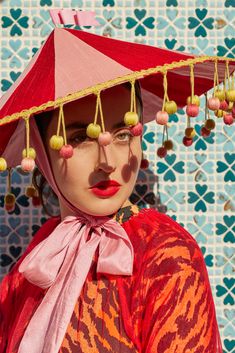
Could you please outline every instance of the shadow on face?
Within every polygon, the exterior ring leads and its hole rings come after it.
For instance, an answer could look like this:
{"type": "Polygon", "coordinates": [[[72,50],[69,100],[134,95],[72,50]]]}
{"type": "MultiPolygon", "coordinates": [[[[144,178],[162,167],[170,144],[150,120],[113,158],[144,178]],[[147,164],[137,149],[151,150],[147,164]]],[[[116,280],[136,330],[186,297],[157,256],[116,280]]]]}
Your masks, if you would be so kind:
{"type": "MultiPolygon", "coordinates": [[[[86,136],[86,128],[88,124],[94,122],[96,107],[96,95],[91,95],[64,105],[64,111],[67,139],[67,143],[72,145],[74,149],[73,157],[67,160],[59,157],[58,151],[52,150],[49,146],[49,138],[56,133],[58,121],[58,110],[54,111],[46,129],[43,130],[43,137],[48,153],[51,165],[58,187],[66,198],[81,210],[87,213],[95,215],[103,215],[110,214],[110,211],[115,212],[129,197],[134,187],[137,177],[142,155],[141,146],[141,140],[139,136],[130,136],[130,129],[124,125],[124,116],[127,111],[130,111],[131,97],[131,91],[126,86],[120,85],[101,92],[101,101],[104,120],[105,130],[110,132],[113,138],[111,144],[107,146],[99,146],[97,139],[91,139],[86,136]],[[98,197],[92,193],[90,188],[98,182],[105,180],[116,180],[121,186],[120,191],[112,197],[98,197]]],[[[97,123],[101,125],[100,116],[99,114],[97,123]]],[[[65,207],[61,199],[61,208],[65,207]]]]}

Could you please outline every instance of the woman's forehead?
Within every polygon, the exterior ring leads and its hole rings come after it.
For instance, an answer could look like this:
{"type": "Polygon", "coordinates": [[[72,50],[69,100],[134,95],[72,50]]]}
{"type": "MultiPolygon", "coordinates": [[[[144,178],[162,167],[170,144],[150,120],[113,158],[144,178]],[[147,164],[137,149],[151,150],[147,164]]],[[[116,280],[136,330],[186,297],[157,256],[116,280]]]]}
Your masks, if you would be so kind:
{"type": "MultiPolygon", "coordinates": [[[[101,92],[101,102],[104,120],[107,125],[112,122],[123,120],[124,114],[130,109],[131,95],[131,91],[127,88],[121,85],[106,90],[101,92]]],[[[66,125],[73,122],[78,121],[85,124],[88,124],[94,121],[95,114],[96,108],[96,95],[89,95],[89,96],[79,99],[64,106],[64,112],[66,125]]],[[[100,116],[98,114],[98,121],[100,120],[100,116]]]]}

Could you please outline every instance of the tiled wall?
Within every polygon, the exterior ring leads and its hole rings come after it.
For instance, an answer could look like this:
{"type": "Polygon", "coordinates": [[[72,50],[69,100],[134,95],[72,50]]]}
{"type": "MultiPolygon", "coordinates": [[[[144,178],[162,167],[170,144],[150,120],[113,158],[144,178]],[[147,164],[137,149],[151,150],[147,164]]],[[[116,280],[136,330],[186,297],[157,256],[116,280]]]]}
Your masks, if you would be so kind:
{"type": "MultiPolygon", "coordinates": [[[[143,141],[143,149],[150,162],[150,170],[140,172],[137,184],[131,197],[132,201],[140,204],[158,208],[161,212],[165,212],[188,230],[196,239],[203,252],[208,271],[213,292],[219,326],[225,352],[235,352],[235,310],[234,306],[235,294],[235,184],[235,127],[226,125],[217,118],[215,131],[207,138],[202,138],[199,133],[204,116],[202,107],[200,114],[194,121],[197,134],[192,147],[186,147],[181,143],[186,123],[185,115],[183,109],[171,118],[172,126],[169,130],[169,136],[174,142],[174,150],[164,159],[156,158],[156,145],[161,144],[162,132],[154,122],[145,126],[143,141]]],[[[100,27],[84,29],[99,34],[193,53],[235,57],[235,0],[229,0],[177,0],[105,0],[101,1],[75,0],[54,1],[50,0],[6,0],[0,2],[0,17],[1,21],[0,32],[0,85],[3,94],[11,86],[42,42],[52,30],[53,25],[47,8],[65,8],[69,7],[87,10],[94,10],[100,27]]],[[[6,173],[0,174],[0,236],[1,278],[5,275],[21,255],[35,232],[45,220],[46,216],[40,208],[34,207],[29,199],[24,194],[24,188],[30,181],[29,176],[13,172],[13,191],[17,199],[15,210],[8,214],[3,210],[3,196],[6,190],[6,173]]]]}

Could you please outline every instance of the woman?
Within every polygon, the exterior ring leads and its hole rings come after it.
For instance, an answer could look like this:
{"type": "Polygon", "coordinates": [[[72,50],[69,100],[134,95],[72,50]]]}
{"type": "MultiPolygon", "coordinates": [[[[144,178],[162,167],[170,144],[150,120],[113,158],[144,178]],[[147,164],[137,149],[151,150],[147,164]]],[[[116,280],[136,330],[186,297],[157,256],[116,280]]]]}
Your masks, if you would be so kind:
{"type": "MultiPolygon", "coordinates": [[[[0,104],[2,116],[9,114],[15,119],[15,108],[20,118],[22,108],[29,109],[29,114],[36,113],[30,119],[30,145],[37,150],[37,166],[59,199],[60,216],[50,218],[39,230],[23,255],[1,284],[0,317],[0,353],[24,353],[113,352],[124,353],[137,352],[150,353],[195,352],[222,353],[221,345],[214,304],[206,268],[201,250],[192,236],[173,219],[153,209],[140,209],[128,200],[136,181],[142,158],[140,133],[133,133],[133,126],[125,123],[123,118],[135,100],[133,85],[111,83],[111,88],[104,86],[101,92],[94,92],[81,98],[69,96],[69,89],[74,89],[79,72],[84,80],[85,74],[77,69],[81,61],[74,62],[76,51],[81,54],[82,69],[86,64],[86,59],[90,58],[90,67],[88,88],[94,84],[91,80],[100,79],[100,75],[119,75],[129,74],[130,70],[113,63],[115,53],[123,63],[132,45],[117,40],[110,60],[103,54],[99,56],[112,70],[103,65],[100,72],[96,61],[98,54],[91,55],[91,44],[95,43],[104,51],[112,50],[105,43],[109,39],[99,38],[93,35],[67,29],[54,31],[32,64],[30,76],[29,69],[0,104]],[[58,82],[63,83],[56,91],[57,97],[50,102],[53,91],[52,76],[53,66],[48,64],[57,55],[60,59],[62,44],[67,47],[67,66],[60,67],[58,82]],[[106,136],[102,141],[86,134],[99,106],[102,126],[106,136]],[[60,138],[60,122],[69,149],[58,152],[55,148],[60,138]],[[45,111],[60,101],[56,110],[45,111]],[[70,100],[61,105],[61,96],[70,100]],[[28,87],[36,87],[37,92],[29,91],[28,87]],[[57,48],[54,54],[50,48],[57,48]],[[70,72],[72,66],[74,77],[70,72]]],[[[7,146],[9,160],[16,165],[16,155],[22,142],[24,124],[18,124],[7,146]]],[[[153,65],[158,58],[156,48],[138,46],[138,71],[141,62],[146,63],[146,52],[154,54],[148,56],[148,64],[153,65]]],[[[143,89],[145,102],[151,101],[152,107],[156,106],[151,90],[160,83],[151,76],[148,82],[150,90],[143,89]]],[[[29,121],[26,117],[26,157],[29,152],[29,121]]],[[[136,109],[133,104],[130,112],[142,114],[141,101],[139,96],[136,109]]],[[[182,89],[180,96],[182,101],[187,90],[182,89]]],[[[56,59],[55,63],[63,65],[63,60],[56,59]]],[[[198,93],[206,87],[201,84],[198,93]]],[[[205,85],[211,82],[207,79],[205,85]]]]}
{"type": "MultiPolygon", "coordinates": [[[[97,262],[100,254],[97,248],[80,294],[75,303],[70,320],[66,324],[66,331],[60,343],[61,335],[57,336],[51,345],[52,338],[45,331],[39,347],[22,347],[20,352],[143,352],[222,352],[214,305],[206,268],[201,251],[193,237],[183,228],[169,217],[152,209],[140,209],[128,201],[136,180],[141,160],[141,136],[132,136],[129,128],[123,126],[123,117],[129,106],[130,91],[125,85],[119,85],[103,93],[102,102],[107,130],[112,133],[112,144],[100,147],[96,140],[88,138],[84,128],[88,125],[95,106],[95,99],[91,95],[64,106],[64,110],[68,143],[73,144],[74,156],[65,162],[58,154],[49,147],[49,140],[56,128],[59,111],[36,118],[46,151],[44,158],[48,157],[54,179],[59,190],[60,217],[50,218],[40,229],[24,254],[13,269],[3,280],[1,291],[1,352],[18,352],[19,346],[27,326],[39,307],[46,304],[43,300],[48,289],[31,283],[19,272],[19,267],[25,257],[39,244],[48,238],[61,222],[77,214],[69,203],[86,214],[97,216],[107,216],[119,222],[128,235],[134,250],[133,275],[119,275],[97,272],[97,262]],[[94,187],[98,182],[114,180],[120,186],[106,186],[94,187]]],[[[50,331],[50,324],[61,326],[56,314],[58,300],[54,305],[54,312],[50,312],[50,319],[46,328],[51,334],[57,330],[54,325],[50,331]]],[[[37,316],[36,333],[31,326],[31,344],[38,345],[37,338],[42,330],[39,316],[37,316]]],[[[70,297],[69,286],[65,294],[61,288],[60,295],[70,297]]],[[[50,271],[49,262],[41,264],[50,271]]],[[[44,252],[50,243],[44,243],[44,252]]]]}

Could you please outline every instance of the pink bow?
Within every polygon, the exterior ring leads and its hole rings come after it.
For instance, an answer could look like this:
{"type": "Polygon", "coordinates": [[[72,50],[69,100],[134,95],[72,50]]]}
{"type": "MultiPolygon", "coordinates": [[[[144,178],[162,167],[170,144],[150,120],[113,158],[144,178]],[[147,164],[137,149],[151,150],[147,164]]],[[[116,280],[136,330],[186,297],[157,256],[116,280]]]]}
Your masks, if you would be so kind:
{"type": "Polygon", "coordinates": [[[107,217],[94,217],[90,216],[84,223],[84,218],[79,216],[67,216],[54,230],[47,238],[40,243],[28,254],[20,265],[19,270],[26,278],[30,282],[42,288],[49,288],[27,327],[19,347],[18,353],[57,353],[60,348],[76,303],[90,268],[93,256],[99,245],[99,254],[97,266],[97,272],[121,275],[131,275],[133,270],[134,251],[128,236],[123,227],[116,221],[107,217]],[[92,228],[91,238],[87,241],[89,232],[92,228]]]}

